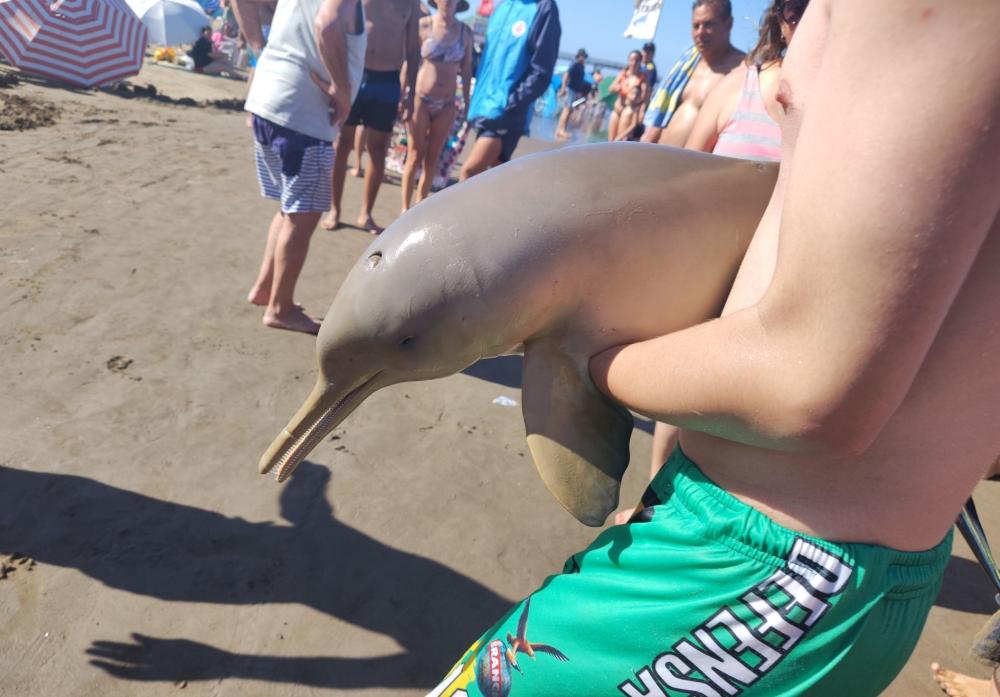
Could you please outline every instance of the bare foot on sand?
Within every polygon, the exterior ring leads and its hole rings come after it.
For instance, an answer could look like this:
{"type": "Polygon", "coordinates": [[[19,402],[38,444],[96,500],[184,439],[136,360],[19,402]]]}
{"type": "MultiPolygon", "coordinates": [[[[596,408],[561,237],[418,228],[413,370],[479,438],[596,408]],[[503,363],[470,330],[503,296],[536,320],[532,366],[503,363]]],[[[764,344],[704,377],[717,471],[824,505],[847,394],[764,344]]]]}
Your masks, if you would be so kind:
{"type": "Polygon", "coordinates": [[[279,315],[265,312],[262,321],[265,326],[269,327],[301,332],[314,335],[319,333],[320,323],[305,313],[301,307],[296,304],[291,311],[279,315]]]}
{"type": "MultiPolygon", "coordinates": [[[[270,287],[254,287],[248,295],[248,302],[254,305],[265,307],[269,304],[270,294],[270,287]]],[[[301,305],[296,304],[293,306],[300,310],[303,309],[301,305]]]]}
{"type": "Polygon", "coordinates": [[[952,697],[997,697],[996,673],[993,680],[981,680],[945,669],[936,663],[931,663],[931,670],[935,681],[943,692],[952,697]]]}
{"type": "Polygon", "coordinates": [[[376,235],[380,234],[385,229],[376,223],[370,215],[366,216],[360,216],[358,219],[358,227],[368,232],[369,234],[376,235]]]}
{"type": "Polygon", "coordinates": [[[360,166],[356,166],[349,171],[351,175],[356,178],[362,178],[364,175],[364,170],[360,166]]]}
{"type": "Polygon", "coordinates": [[[339,214],[332,212],[322,219],[320,223],[321,227],[327,230],[337,230],[344,226],[339,220],[339,214]]]}
{"type": "Polygon", "coordinates": [[[247,299],[249,303],[259,306],[267,306],[269,303],[271,290],[270,287],[254,286],[248,294],[247,299]]]}

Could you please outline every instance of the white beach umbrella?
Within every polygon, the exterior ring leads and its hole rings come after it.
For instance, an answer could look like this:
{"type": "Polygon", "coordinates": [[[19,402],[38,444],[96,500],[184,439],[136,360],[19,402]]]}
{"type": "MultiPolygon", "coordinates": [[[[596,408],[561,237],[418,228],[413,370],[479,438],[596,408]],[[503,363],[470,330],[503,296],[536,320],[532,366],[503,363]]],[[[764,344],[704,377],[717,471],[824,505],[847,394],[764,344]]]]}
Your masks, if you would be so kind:
{"type": "Polygon", "coordinates": [[[166,46],[193,43],[204,26],[210,25],[211,20],[196,0],[125,0],[147,29],[150,43],[166,46]]]}

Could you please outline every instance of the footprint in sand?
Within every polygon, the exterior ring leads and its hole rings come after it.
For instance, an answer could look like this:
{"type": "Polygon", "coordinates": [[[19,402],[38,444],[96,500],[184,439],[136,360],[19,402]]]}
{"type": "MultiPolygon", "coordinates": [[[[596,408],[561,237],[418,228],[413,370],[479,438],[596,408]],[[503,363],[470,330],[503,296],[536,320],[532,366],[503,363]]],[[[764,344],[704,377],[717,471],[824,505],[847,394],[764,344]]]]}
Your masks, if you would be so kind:
{"type": "MultiPolygon", "coordinates": [[[[123,374],[133,363],[133,359],[129,359],[119,355],[110,357],[106,362],[106,366],[109,371],[119,374],[123,374]]],[[[141,377],[136,376],[129,378],[134,381],[142,381],[141,377]]]]}
{"type": "Polygon", "coordinates": [[[26,555],[18,552],[15,552],[9,555],[7,559],[0,563],[0,581],[8,579],[15,572],[19,570],[24,569],[30,572],[36,566],[36,562],[26,555]]]}

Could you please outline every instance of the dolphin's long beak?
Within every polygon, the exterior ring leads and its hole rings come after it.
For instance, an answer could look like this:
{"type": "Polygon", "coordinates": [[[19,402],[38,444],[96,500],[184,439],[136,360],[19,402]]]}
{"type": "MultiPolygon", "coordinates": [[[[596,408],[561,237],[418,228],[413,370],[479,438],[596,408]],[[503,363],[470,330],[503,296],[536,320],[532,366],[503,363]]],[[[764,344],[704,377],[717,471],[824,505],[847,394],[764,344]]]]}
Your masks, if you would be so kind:
{"type": "Polygon", "coordinates": [[[306,400],[286,427],[272,443],[260,460],[259,471],[263,474],[278,466],[276,478],[279,483],[285,481],[323,438],[341,423],[365,399],[378,388],[374,383],[380,372],[345,393],[343,389],[319,380],[306,400]]]}

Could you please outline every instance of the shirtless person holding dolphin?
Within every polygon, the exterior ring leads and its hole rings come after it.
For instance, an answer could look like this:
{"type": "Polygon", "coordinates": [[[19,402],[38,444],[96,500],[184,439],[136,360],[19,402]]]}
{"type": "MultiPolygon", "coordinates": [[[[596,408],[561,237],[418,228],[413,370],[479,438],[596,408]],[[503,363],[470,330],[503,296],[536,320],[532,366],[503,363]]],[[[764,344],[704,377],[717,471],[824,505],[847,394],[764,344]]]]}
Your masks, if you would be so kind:
{"type": "Polygon", "coordinates": [[[875,696],[887,687],[911,653],[938,590],[951,547],[951,527],[964,501],[1000,451],[1000,369],[1000,189],[1000,48],[994,40],[1000,5],[990,0],[886,0],[879,2],[812,0],[785,62],[780,93],[784,150],[779,180],[720,318],[646,342],[616,347],[593,358],[590,372],[601,389],[637,412],[681,427],[680,446],[651,485],[643,509],[629,525],[612,527],[485,634],[432,695],[506,694],[514,680],[518,697],[545,694],[652,696],[689,695],[875,696]],[[941,46],[954,46],[963,65],[976,66],[977,80],[941,84],[936,100],[922,98],[941,46]]]}

